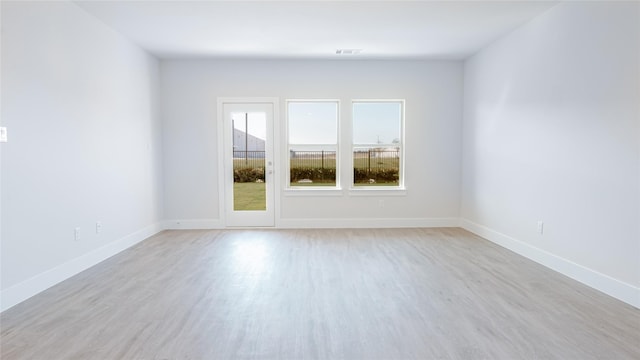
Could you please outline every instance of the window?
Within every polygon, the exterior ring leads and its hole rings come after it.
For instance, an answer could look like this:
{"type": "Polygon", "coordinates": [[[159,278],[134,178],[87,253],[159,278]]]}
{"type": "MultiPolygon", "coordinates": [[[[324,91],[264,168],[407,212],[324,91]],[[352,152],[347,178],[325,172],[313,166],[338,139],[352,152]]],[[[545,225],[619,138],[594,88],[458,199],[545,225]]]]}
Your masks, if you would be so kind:
{"type": "Polygon", "coordinates": [[[404,100],[377,100],[375,101],[353,101],[353,140],[352,144],[353,156],[353,187],[403,187],[402,172],[403,168],[403,134],[404,100]]]}
{"type": "Polygon", "coordinates": [[[287,113],[289,172],[288,186],[292,188],[315,187],[319,186],[328,187],[337,187],[337,176],[338,126],[338,101],[289,100],[287,104],[287,113]]]}

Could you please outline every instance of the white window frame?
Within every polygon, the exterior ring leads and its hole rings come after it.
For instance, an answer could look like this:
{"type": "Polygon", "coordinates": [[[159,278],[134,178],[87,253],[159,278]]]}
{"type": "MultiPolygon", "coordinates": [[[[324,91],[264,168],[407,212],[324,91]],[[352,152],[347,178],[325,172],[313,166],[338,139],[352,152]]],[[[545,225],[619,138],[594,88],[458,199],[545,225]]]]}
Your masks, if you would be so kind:
{"type": "MultiPolygon", "coordinates": [[[[377,196],[381,195],[396,196],[406,195],[405,166],[406,155],[405,148],[406,148],[405,125],[406,103],[404,99],[353,99],[351,102],[351,128],[350,151],[349,157],[350,161],[350,170],[353,174],[354,166],[354,159],[353,155],[356,148],[367,147],[374,147],[381,144],[358,144],[354,143],[354,113],[353,109],[355,104],[360,103],[400,103],[401,107],[400,126],[400,139],[399,150],[400,154],[399,163],[399,181],[397,186],[355,186],[355,179],[352,175],[348,193],[353,196],[358,196],[362,195],[367,196],[372,195],[377,196]]],[[[389,143],[384,146],[389,146],[389,143]]]]}
{"type": "Polygon", "coordinates": [[[329,196],[342,196],[341,179],[340,173],[341,163],[341,145],[341,103],[339,99],[287,99],[284,104],[285,108],[285,123],[283,155],[284,185],[284,196],[324,195],[329,196]],[[337,105],[336,112],[336,126],[337,134],[335,147],[336,151],[336,182],[335,186],[291,186],[290,181],[290,167],[291,163],[290,156],[290,152],[291,146],[322,146],[328,144],[289,144],[289,103],[334,103],[337,105]]]}

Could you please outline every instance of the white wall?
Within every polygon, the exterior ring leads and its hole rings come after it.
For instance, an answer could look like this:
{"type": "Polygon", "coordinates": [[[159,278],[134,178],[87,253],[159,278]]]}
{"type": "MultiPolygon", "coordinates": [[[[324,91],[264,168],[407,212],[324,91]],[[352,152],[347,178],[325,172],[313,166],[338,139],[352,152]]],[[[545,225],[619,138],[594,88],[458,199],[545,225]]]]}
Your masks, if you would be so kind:
{"type": "Polygon", "coordinates": [[[560,4],[472,57],[465,64],[462,203],[461,214],[466,227],[577,279],[634,304],[640,306],[640,108],[640,7],[639,3],[589,2],[570,2],[560,4]],[[537,233],[537,220],[544,220],[544,236],[537,233]]]}
{"type": "MultiPolygon", "coordinates": [[[[428,220],[441,218],[457,219],[459,211],[459,204],[462,98],[462,64],[457,62],[389,61],[231,61],[197,61],[171,60],[161,62],[161,87],[164,141],[165,218],[171,220],[204,220],[204,224],[214,224],[220,217],[218,206],[218,187],[217,118],[216,97],[280,97],[282,115],[286,99],[341,99],[342,136],[349,137],[351,99],[381,98],[406,99],[406,196],[386,197],[384,208],[378,208],[379,197],[352,197],[346,191],[339,197],[281,197],[281,213],[275,216],[290,226],[304,225],[323,226],[356,224],[358,219],[372,218],[428,220]]],[[[176,227],[175,221],[169,221],[170,226],[176,227]]]]}
{"type": "Polygon", "coordinates": [[[2,308],[6,308],[87,267],[158,230],[162,206],[160,132],[161,126],[157,112],[159,69],[158,61],[73,4],[66,2],[2,2],[2,125],[8,128],[9,142],[2,145],[2,212],[1,276],[2,308]],[[103,222],[102,234],[96,235],[95,221],[103,222]],[[75,227],[81,227],[81,240],[74,241],[75,227]]]}

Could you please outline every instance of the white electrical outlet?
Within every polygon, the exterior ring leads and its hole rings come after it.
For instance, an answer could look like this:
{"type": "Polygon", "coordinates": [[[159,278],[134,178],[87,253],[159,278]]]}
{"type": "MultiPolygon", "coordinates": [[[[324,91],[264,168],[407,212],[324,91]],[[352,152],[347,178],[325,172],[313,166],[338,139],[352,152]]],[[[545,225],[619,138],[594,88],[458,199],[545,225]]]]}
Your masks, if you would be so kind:
{"type": "Polygon", "coordinates": [[[100,234],[102,230],[102,223],[99,221],[97,221],[96,224],[96,234],[100,234]]]}
{"type": "Polygon", "coordinates": [[[384,206],[384,200],[379,200],[378,202],[378,206],[379,208],[383,208],[384,206]]]}
{"type": "Polygon", "coordinates": [[[74,230],[74,237],[75,241],[79,241],[80,239],[80,227],[76,227],[74,230]]]}
{"type": "Polygon", "coordinates": [[[543,235],[544,231],[544,222],[542,221],[538,221],[537,224],[537,230],[538,234],[543,235]]]}
{"type": "Polygon", "coordinates": [[[0,127],[0,142],[7,142],[7,128],[5,127],[0,127]]]}

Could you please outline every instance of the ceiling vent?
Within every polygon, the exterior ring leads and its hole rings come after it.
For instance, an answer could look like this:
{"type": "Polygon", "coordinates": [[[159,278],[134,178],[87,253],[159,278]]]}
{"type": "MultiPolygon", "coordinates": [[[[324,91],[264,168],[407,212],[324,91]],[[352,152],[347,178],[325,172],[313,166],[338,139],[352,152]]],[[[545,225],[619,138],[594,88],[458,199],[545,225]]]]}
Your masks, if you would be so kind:
{"type": "Polygon", "coordinates": [[[362,51],[362,49],[337,49],[336,52],[336,54],[341,55],[357,55],[361,53],[362,51]]]}

